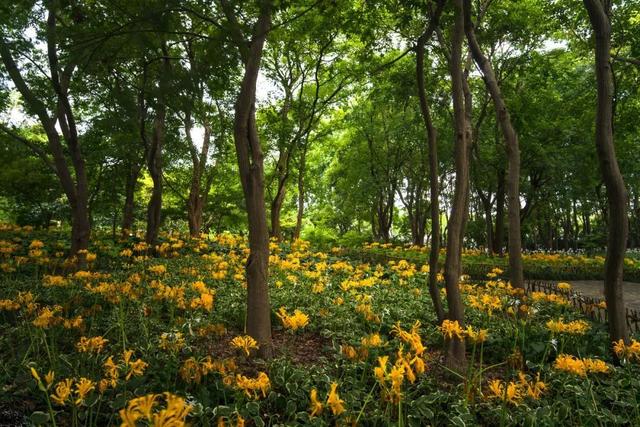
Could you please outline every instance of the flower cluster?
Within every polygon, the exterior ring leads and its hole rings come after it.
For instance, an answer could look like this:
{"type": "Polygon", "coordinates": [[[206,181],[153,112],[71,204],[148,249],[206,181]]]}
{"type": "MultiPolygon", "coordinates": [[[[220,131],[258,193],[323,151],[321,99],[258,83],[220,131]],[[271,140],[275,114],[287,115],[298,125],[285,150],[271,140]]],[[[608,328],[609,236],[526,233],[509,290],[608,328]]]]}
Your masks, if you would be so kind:
{"type": "Polygon", "coordinates": [[[561,354],[555,359],[554,366],[555,369],[571,373],[583,377],[590,373],[606,373],[610,372],[610,367],[603,360],[588,358],[578,358],[572,355],[561,354]]]}
{"type": "Polygon", "coordinates": [[[573,321],[566,323],[561,319],[559,320],[550,320],[546,323],[546,327],[553,333],[567,334],[580,335],[584,335],[590,328],[589,324],[583,320],[579,320],[573,321]]]}
{"type": "Polygon", "coordinates": [[[523,372],[519,372],[519,381],[503,381],[496,379],[489,382],[489,398],[494,399],[498,399],[506,403],[517,405],[526,397],[530,398],[537,401],[546,389],[546,384],[540,380],[539,372],[535,379],[530,379],[523,372]]]}
{"type": "Polygon", "coordinates": [[[284,307],[280,307],[280,308],[277,314],[281,320],[285,328],[294,331],[303,328],[308,325],[309,321],[309,317],[304,313],[297,309],[296,309],[292,315],[289,315],[284,307]]]}
{"type": "Polygon", "coordinates": [[[640,343],[634,339],[631,340],[630,344],[625,344],[624,340],[621,339],[614,343],[614,351],[619,359],[627,361],[635,360],[640,362],[640,343]]]}
{"type": "Polygon", "coordinates": [[[132,399],[127,402],[127,406],[119,411],[123,427],[136,427],[139,421],[144,420],[148,421],[150,425],[180,427],[186,425],[185,420],[192,408],[187,404],[185,399],[181,397],[168,392],[161,394],[150,394],[132,399]],[[163,399],[165,403],[164,408],[160,408],[163,399]]]}

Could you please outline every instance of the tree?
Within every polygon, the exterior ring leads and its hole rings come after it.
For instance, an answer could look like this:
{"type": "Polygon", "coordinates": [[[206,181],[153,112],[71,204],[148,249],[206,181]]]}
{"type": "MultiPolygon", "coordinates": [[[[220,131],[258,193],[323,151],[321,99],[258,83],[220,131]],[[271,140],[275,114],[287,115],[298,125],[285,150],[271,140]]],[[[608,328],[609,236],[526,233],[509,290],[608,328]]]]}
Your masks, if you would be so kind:
{"type": "MultiPolygon", "coordinates": [[[[16,88],[20,93],[27,107],[27,112],[36,116],[44,130],[48,143],[48,151],[44,150],[36,143],[20,135],[16,130],[4,125],[0,128],[6,133],[30,148],[54,171],[62,187],[71,209],[72,224],[71,233],[71,255],[79,254],[79,260],[82,264],[84,257],[82,251],[88,248],[90,239],[89,204],[89,187],[85,160],[80,140],[76,118],[70,97],[70,88],[73,78],[79,78],[78,67],[84,58],[73,54],[65,55],[66,62],[61,62],[61,48],[64,38],[60,38],[59,28],[71,25],[82,25],[84,18],[82,11],[74,6],[59,8],[57,2],[47,2],[47,18],[44,28],[44,40],[49,68],[46,81],[47,98],[42,96],[34,89],[35,81],[27,81],[15,60],[11,44],[6,40],[4,35],[0,37],[0,55],[5,68],[16,88]],[[59,15],[68,22],[60,23],[59,15]],[[53,106],[47,99],[55,99],[53,106]],[[62,136],[58,131],[57,126],[61,129],[62,136]]],[[[17,50],[22,43],[14,43],[13,48],[17,50]]],[[[35,50],[34,45],[28,48],[35,50]]]]}
{"type": "Polygon", "coordinates": [[[469,45],[470,51],[476,63],[482,71],[487,88],[493,100],[497,119],[499,123],[505,140],[508,163],[508,169],[506,187],[507,187],[509,243],[508,247],[509,255],[509,274],[512,287],[523,289],[524,285],[521,248],[520,213],[520,194],[519,190],[520,170],[520,152],[517,134],[511,122],[510,115],[505,103],[492,66],[488,59],[483,53],[476,39],[473,23],[471,17],[471,0],[464,0],[465,31],[469,45]]]}
{"type": "Polygon", "coordinates": [[[259,347],[258,354],[264,358],[271,358],[273,354],[268,283],[269,239],[264,194],[264,176],[263,155],[256,124],[255,111],[256,83],[260,66],[264,44],[271,26],[272,8],[271,0],[259,1],[259,14],[251,34],[246,35],[239,23],[235,9],[227,0],[221,0],[222,7],[230,28],[232,39],[238,50],[244,66],[244,73],[235,105],[234,130],[234,139],[240,176],[246,204],[249,227],[249,257],[245,268],[248,284],[246,329],[248,334],[258,341],[259,347]]]}
{"type": "Polygon", "coordinates": [[[427,39],[431,37],[433,33],[439,25],[439,19],[445,1],[438,1],[436,8],[431,15],[429,25],[423,34],[418,38],[416,46],[416,74],[418,94],[421,112],[425,127],[428,146],[430,199],[431,236],[429,258],[429,290],[439,323],[445,319],[439,289],[437,285],[438,263],[440,244],[440,222],[439,183],[437,139],[437,133],[432,118],[425,91],[424,51],[427,39]]]}
{"type": "Polygon", "coordinates": [[[589,16],[595,40],[595,64],[597,88],[597,105],[595,137],[596,147],[601,173],[606,189],[608,205],[607,250],[605,262],[604,290],[608,311],[610,342],[621,340],[628,344],[629,339],[626,322],[626,315],[622,283],[624,260],[627,244],[628,229],[627,206],[627,193],[624,181],[618,165],[613,138],[613,81],[610,52],[611,44],[611,2],[607,0],[583,0],[589,16]]]}
{"type": "MultiPolygon", "coordinates": [[[[463,0],[454,0],[454,21],[449,64],[452,84],[452,93],[454,114],[455,162],[455,185],[454,196],[448,225],[447,248],[444,273],[449,311],[448,319],[459,323],[462,328],[464,325],[464,307],[458,285],[461,273],[461,257],[465,220],[467,213],[467,201],[469,189],[469,171],[467,133],[462,65],[462,43],[464,36],[463,0]]],[[[452,369],[460,370],[466,366],[465,345],[464,338],[452,337],[447,344],[447,363],[452,369]]]]}

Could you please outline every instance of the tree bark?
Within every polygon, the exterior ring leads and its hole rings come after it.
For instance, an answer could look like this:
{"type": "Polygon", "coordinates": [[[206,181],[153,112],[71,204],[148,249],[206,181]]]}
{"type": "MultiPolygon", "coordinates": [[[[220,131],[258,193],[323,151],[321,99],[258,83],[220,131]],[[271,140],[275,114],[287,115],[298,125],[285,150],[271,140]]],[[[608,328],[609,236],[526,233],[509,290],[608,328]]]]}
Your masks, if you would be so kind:
{"type": "Polygon", "coordinates": [[[465,30],[471,53],[483,74],[485,83],[493,101],[496,114],[496,119],[500,125],[505,141],[508,164],[507,185],[508,219],[508,232],[509,272],[511,284],[514,288],[524,289],[521,247],[520,208],[519,180],[520,176],[520,153],[517,133],[513,127],[509,113],[505,103],[492,66],[488,59],[484,55],[476,38],[473,23],[471,19],[471,0],[464,0],[465,30]]]}
{"type": "Polygon", "coordinates": [[[203,141],[200,153],[198,154],[192,140],[190,124],[185,124],[185,128],[192,152],[192,158],[193,168],[189,193],[186,203],[187,207],[188,224],[191,237],[199,237],[202,230],[204,208],[211,185],[211,181],[207,181],[204,186],[202,180],[205,174],[209,152],[211,137],[211,129],[208,123],[204,122],[204,134],[203,141]]]}
{"type": "Polygon", "coordinates": [[[246,332],[259,343],[258,355],[267,359],[273,357],[273,346],[271,336],[271,324],[268,285],[269,239],[266,215],[264,192],[264,178],[263,155],[258,135],[255,116],[256,83],[266,36],[271,26],[271,1],[261,2],[259,18],[248,43],[236,19],[235,12],[229,3],[222,1],[225,14],[232,25],[232,35],[240,52],[244,65],[244,73],[235,105],[234,130],[234,139],[241,181],[247,209],[249,228],[249,255],[245,269],[248,282],[246,332]]]}
{"type": "Polygon", "coordinates": [[[306,168],[306,157],[308,145],[308,141],[306,141],[303,149],[301,153],[300,163],[299,167],[298,176],[298,206],[295,230],[294,231],[294,240],[300,238],[302,223],[304,212],[305,189],[304,186],[304,175],[306,168]]]}
{"type": "Polygon", "coordinates": [[[624,259],[628,237],[627,192],[617,161],[613,138],[613,79],[610,62],[611,34],[611,2],[607,0],[583,0],[589,16],[595,38],[595,62],[597,89],[596,133],[595,137],[596,148],[602,176],[605,184],[608,202],[608,229],[607,250],[605,262],[604,292],[608,311],[608,319],[610,342],[622,340],[628,343],[629,337],[627,326],[622,283],[624,259]]]}
{"type": "Polygon", "coordinates": [[[156,116],[154,119],[154,127],[152,135],[150,149],[147,158],[147,166],[153,182],[152,194],[147,206],[147,226],[145,238],[145,242],[152,247],[156,245],[158,237],[161,220],[162,196],[163,189],[162,164],[162,151],[165,135],[165,130],[166,108],[164,104],[160,104],[156,112],[156,116]]]}
{"type": "Polygon", "coordinates": [[[134,222],[135,204],[135,189],[142,165],[140,164],[131,164],[128,171],[125,183],[125,199],[121,229],[121,234],[123,238],[129,237],[129,235],[132,231],[134,222]]]}
{"type": "Polygon", "coordinates": [[[498,171],[498,175],[497,179],[498,183],[496,195],[496,212],[495,221],[494,244],[494,252],[502,257],[504,253],[503,249],[504,245],[504,217],[505,195],[505,172],[502,168],[498,171]]]}
{"type": "Polygon", "coordinates": [[[60,182],[71,209],[71,239],[70,256],[78,256],[79,267],[84,266],[84,252],[79,252],[88,249],[90,239],[89,202],[89,188],[85,162],[78,137],[75,119],[68,94],[69,83],[76,64],[70,63],[63,67],[59,64],[57,46],[57,25],[55,3],[50,3],[48,11],[46,35],[47,43],[47,56],[51,75],[49,80],[56,95],[56,110],[52,116],[48,111],[45,103],[34,94],[20,72],[4,37],[0,36],[0,55],[9,76],[26,103],[39,119],[47,137],[49,152],[52,157],[52,162],[43,150],[23,138],[17,137],[45,161],[54,171],[60,182]],[[74,173],[72,174],[65,151],[67,152],[74,173]],[[62,133],[62,138],[56,128],[56,121],[62,133]],[[63,149],[62,140],[66,142],[67,149],[63,149]]]}
{"type": "MultiPolygon", "coordinates": [[[[466,136],[467,129],[465,117],[465,106],[463,90],[463,78],[461,54],[464,34],[463,0],[454,0],[455,13],[451,52],[449,64],[452,84],[455,138],[455,185],[450,217],[448,224],[447,247],[445,265],[445,279],[449,311],[448,316],[449,320],[458,322],[464,328],[464,307],[459,288],[459,282],[461,267],[462,237],[466,214],[465,209],[469,184],[468,150],[466,136]]],[[[460,371],[466,367],[465,344],[464,339],[454,337],[447,342],[446,362],[451,369],[460,371]]]]}
{"type": "MultiPolygon", "coordinates": [[[[160,73],[159,79],[157,103],[153,125],[153,129],[151,141],[147,141],[144,131],[144,122],[142,127],[143,137],[146,147],[146,157],[147,167],[153,182],[152,194],[147,206],[147,227],[145,237],[145,242],[152,247],[156,245],[159,233],[161,222],[161,217],[163,186],[162,153],[165,137],[166,107],[167,86],[170,70],[170,62],[166,42],[163,41],[161,46],[163,55],[162,64],[162,69],[160,73]]],[[[144,121],[144,114],[141,114],[141,120],[144,121]]]]}
{"type": "MultiPolygon", "coordinates": [[[[431,18],[430,26],[418,40],[416,48],[416,72],[418,91],[418,95],[422,117],[424,122],[428,147],[430,198],[431,238],[431,243],[429,255],[429,272],[428,287],[439,325],[444,320],[445,316],[439,288],[437,282],[440,233],[440,215],[438,179],[439,175],[437,144],[437,132],[432,120],[428,103],[426,98],[424,68],[424,50],[426,39],[431,37],[432,33],[439,24],[439,18],[444,2],[439,2],[438,8],[431,18]]],[[[424,239],[424,228],[422,240],[424,239]]]]}

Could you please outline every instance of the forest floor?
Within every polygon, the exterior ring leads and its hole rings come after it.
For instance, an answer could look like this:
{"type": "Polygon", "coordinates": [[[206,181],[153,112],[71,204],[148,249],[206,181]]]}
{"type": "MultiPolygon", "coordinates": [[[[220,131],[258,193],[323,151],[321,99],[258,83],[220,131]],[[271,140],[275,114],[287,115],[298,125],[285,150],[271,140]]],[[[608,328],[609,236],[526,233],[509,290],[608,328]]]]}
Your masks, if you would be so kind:
{"type": "MultiPolygon", "coordinates": [[[[587,296],[599,298],[604,298],[603,290],[605,282],[597,280],[577,280],[575,281],[569,281],[575,290],[587,296]]],[[[624,281],[623,284],[624,297],[626,306],[631,309],[640,310],[640,283],[628,282],[624,281]]]]}

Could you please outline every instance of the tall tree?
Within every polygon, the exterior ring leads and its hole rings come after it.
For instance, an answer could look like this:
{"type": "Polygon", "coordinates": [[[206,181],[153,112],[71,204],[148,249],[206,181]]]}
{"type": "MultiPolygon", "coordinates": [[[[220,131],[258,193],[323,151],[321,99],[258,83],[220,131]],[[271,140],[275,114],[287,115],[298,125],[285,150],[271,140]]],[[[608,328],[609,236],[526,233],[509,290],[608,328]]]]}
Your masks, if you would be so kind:
{"type": "MultiPolygon", "coordinates": [[[[445,280],[449,310],[448,315],[449,320],[458,322],[460,326],[464,326],[464,307],[461,296],[459,286],[461,271],[461,262],[462,244],[467,213],[467,204],[469,188],[469,168],[465,108],[462,55],[462,45],[464,34],[463,0],[454,0],[454,23],[452,31],[451,50],[449,64],[451,77],[454,117],[454,124],[455,188],[448,226],[446,259],[445,264],[445,280]]],[[[447,342],[447,363],[452,369],[460,370],[466,366],[465,343],[463,338],[454,336],[447,342]]]]}
{"type": "Polygon", "coordinates": [[[444,311],[438,286],[437,287],[438,264],[440,245],[440,214],[439,191],[439,172],[437,138],[437,132],[433,122],[426,94],[424,62],[425,52],[425,44],[432,35],[439,23],[440,15],[444,6],[444,1],[438,1],[435,10],[431,13],[429,25],[425,31],[418,39],[416,45],[416,69],[417,87],[421,113],[424,122],[428,148],[430,199],[431,234],[429,260],[429,280],[428,284],[430,295],[440,324],[444,319],[444,311]]]}
{"type": "Polygon", "coordinates": [[[612,9],[610,0],[584,0],[595,38],[595,66],[597,86],[597,103],[595,136],[596,148],[602,176],[606,189],[608,204],[607,229],[608,233],[605,265],[604,290],[608,311],[610,341],[624,340],[627,344],[629,340],[622,283],[624,260],[627,244],[628,227],[626,187],[618,165],[613,138],[613,80],[610,51],[611,45],[611,17],[612,9]]]}
{"type": "Polygon", "coordinates": [[[508,231],[509,273],[512,286],[520,289],[524,288],[521,246],[520,211],[520,194],[519,190],[520,172],[520,151],[517,134],[511,122],[510,116],[492,66],[488,58],[484,55],[475,35],[474,25],[471,16],[472,8],[470,0],[464,0],[464,26],[470,50],[474,60],[483,74],[485,83],[494,103],[495,113],[504,137],[508,163],[508,170],[506,183],[507,191],[508,215],[508,231]]]}
{"type": "MultiPolygon", "coordinates": [[[[53,169],[61,184],[71,209],[72,222],[71,235],[71,255],[88,248],[90,237],[89,204],[89,189],[85,159],[81,145],[76,118],[70,96],[70,86],[74,77],[78,78],[77,70],[82,58],[77,55],[64,55],[65,61],[61,61],[61,40],[59,30],[61,26],[80,25],[84,18],[82,11],[75,6],[60,9],[57,2],[46,2],[47,17],[43,32],[49,71],[47,77],[47,91],[52,93],[53,105],[34,90],[33,83],[26,80],[14,58],[11,45],[5,38],[5,29],[0,37],[0,56],[8,74],[27,105],[27,112],[35,115],[43,128],[48,140],[48,152],[44,150],[36,143],[30,141],[8,126],[2,125],[0,129],[29,147],[53,169]],[[60,24],[59,16],[68,21],[60,24]]],[[[84,258],[81,254],[80,261],[84,258]]]]}
{"type": "Polygon", "coordinates": [[[248,285],[246,330],[248,334],[258,341],[259,347],[258,353],[261,357],[270,358],[273,354],[268,283],[269,241],[264,194],[264,174],[263,155],[256,124],[255,111],[256,85],[265,41],[271,26],[272,4],[270,0],[259,1],[259,15],[251,33],[247,35],[238,21],[236,9],[226,0],[221,0],[222,7],[230,28],[232,40],[239,51],[244,67],[244,73],[235,105],[234,130],[234,139],[240,176],[246,203],[249,227],[249,246],[250,252],[246,267],[246,273],[248,285]]]}

